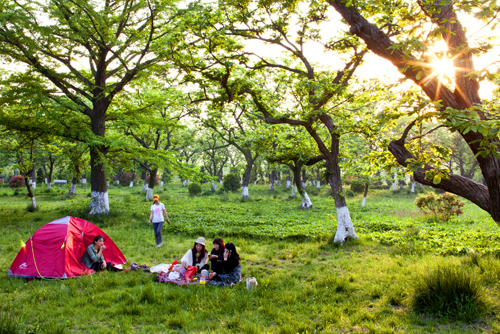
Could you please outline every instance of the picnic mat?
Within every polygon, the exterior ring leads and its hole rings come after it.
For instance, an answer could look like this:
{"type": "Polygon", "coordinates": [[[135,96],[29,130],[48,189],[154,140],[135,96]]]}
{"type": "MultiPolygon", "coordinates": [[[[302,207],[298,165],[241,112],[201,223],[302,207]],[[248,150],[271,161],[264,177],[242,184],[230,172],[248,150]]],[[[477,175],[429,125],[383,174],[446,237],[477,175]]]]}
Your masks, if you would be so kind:
{"type": "MultiPolygon", "coordinates": [[[[180,273],[172,272],[160,272],[156,277],[155,279],[159,282],[164,283],[173,283],[180,286],[183,285],[202,285],[204,284],[200,284],[200,279],[195,276],[191,279],[187,280],[184,279],[184,275],[180,275],[178,274],[180,273]]],[[[211,281],[209,279],[205,279],[205,284],[207,284],[211,281]]]]}

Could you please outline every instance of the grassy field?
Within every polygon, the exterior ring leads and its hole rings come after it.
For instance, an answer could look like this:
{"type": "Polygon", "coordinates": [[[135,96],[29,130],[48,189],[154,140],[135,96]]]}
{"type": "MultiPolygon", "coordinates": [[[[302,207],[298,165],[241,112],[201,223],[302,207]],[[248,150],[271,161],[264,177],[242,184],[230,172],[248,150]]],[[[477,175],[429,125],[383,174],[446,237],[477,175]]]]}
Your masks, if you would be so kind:
{"type": "Polygon", "coordinates": [[[365,208],[360,208],[361,197],[349,198],[348,203],[359,239],[340,246],[332,242],[336,227],[334,203],[326,189],[308,188],[314,206],[312,210],[299,210],[300,200],[288,200],[289,190],[281,186],[273,193],[265,186],[250,186],[251,200],[242,202],[237,193],[205,193],[201,196],[189,197],[186,189],[178,185],[168,185],[158,191],[173,223],[163,229],[164,247],[155,248],[152,228],[146,224],[150,206],[139,186],[131,189],[112,185],[109,190],[111,213],[102,217],[88,217],[85,210],[88,205],[90,188],[79,188],[77,196],[68,196],[66,187],[53,186],[51,193],[37,187],[36,196],[40,211],[27,212],[29,200],[22,189],[16,193],[10,188],[0,187],[0,333],[253,333],[480,333],[484,332],[499,333],[500,261],[500,230],[489,216],[470,203],[466,203],[463,215],[446,223],[438,223],[421,214],[414,205],[415,196],[405,189],[393,194],[390,190],[372,192],[365,208]],[[218,237],[236,244],[242,259],[243,277],[257,277],[258,288],[249,292],[243,284],[230,288],[194,286],[184,287],[154,282],[154,275],[142,272],[104,273],[67,280],[26,280],[9,278],[7,272],[22,243],[40,227],[50,221],[68,214],[87,219],[102,228],[118,245],[130,263],[154,265],[179,259],[199,235],[209,240],[218,237]],[[467,270],[480,284],[487,311],[468,323],[413,311],[415,287],[423,275],[442,265],[453,265],[467,270]]]}

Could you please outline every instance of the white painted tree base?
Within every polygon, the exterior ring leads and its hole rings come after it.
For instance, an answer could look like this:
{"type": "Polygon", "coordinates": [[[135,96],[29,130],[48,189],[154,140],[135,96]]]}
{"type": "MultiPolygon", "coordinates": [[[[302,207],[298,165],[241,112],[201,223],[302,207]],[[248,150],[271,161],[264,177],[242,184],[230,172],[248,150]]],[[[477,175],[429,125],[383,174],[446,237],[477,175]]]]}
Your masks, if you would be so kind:
{"type": "Polygon", "coordinates": [[[48,182],[46,177],[45,180],[45,184],[49,183],[48,182]]]}
{"type": "Polygon", "coordinates": [[[183,180],[182,182],[182,186],[185,187],[186,185],[186,180],[183,180]]]}
{"type": "Polygon", "coordinates": [[[153,200],[153,195],[154,189],[148,187],[146,193],[146,200],[151,201],[153,200]]]}
{"type": "Polygon", "coordinates": [[[83,178],[82,180],[82,184],[86,184],[87,182],[86,178],[83,178]]]}
{"type": "Polygon", "coordinates": [[[305,190],[307,184],[307,180],[305,183],[303,181],[302,186],[305,190]]]}
{"type": "Polygon", "coordinates": [[[291,181],[286,181],[286,188],[290,188],[291,186],[291,181]]]}
{"type": "Polygon", "coordinates": [[[110,185],[110,181],[106,181],[108,188],[110,185]]]}
{"type": "Polygon", "coordinates": [[[212,186],[210,190],[211,192],[216,191],[217,187],[217,184],[216,183],[212,181],[212,183],[211,181],[212,186]]]}
{"type": "Polygon", "coordinates": [[[223,184],[223,180],[220,180],[219,183],[222,187],[223,184]]]}
{"type": "Polygon", "coordinates": [[[36,189],[36,182],[32,182],[32,188],[33,190],[36,189]]]}
{"type": "Polygon", "coordinates": [[[47,190],[50,190],[51,188],[51,183],[47,183],[47,190]]]}
{"type": "Polygon", "coordinates": [[[414,193],[415,191],[415,182],[416,184],[415,180],[413,183],[412,181],[411,193],[414,193]]]}
{"type": "Polygon", "coordinates": [[[243,188],[242,186],[242,190],[241,194],[242,198],[249,198],[248,186],[244,186],[243,188]]]}
{"type": "Polygon", "coordinates": [[[108,213],[109,211],[109,201],[108,192],[102,192],[92,191],[91,193],[90,210],[89,214],[91,215],[98,214],[108,213]]]}
{"type": "Polygon", "coordinates": [[[161,186],[163,189],[164,185],[164,181],[161,182],[161,186]]]}
{"type": "Polygon", "coordinates": [[[301,207],[305,209],[309,209],[312,208],[313,205],[306,191],[305,193],[305,190],[302,196],[301,195],[302,201],[301,207]]]}
{"type": "Polygon", "coordinates": [[[147,191],[148,187],[147,183],[145,182],[144,182],[142,187],[142,191],[147,191]]]}
{"type": "Polygon", "coordinates": [[[322,182],[318,181],[316,183],[316,188],[320,188],[321,187],[321,183],[322,182]]]}
{"type": "Polygon", "coordinates": [[[258,184],[257,183],[257,181],[254,181],[254,185],[258,184]]]}
{"type": "Polygon", "coordinates": [[[36,211],[37,207],[36,201],[34,195],[31,199],[33,208],[34,208],[36,211]]]}
{"type": "Polygon", "coordinates": [[[117,179],[115,183],[117,184],[115,185],[117,185],[121,184],[120,183],[119,179],[118,181],[117,179]]]}
{"type": "Polygon", "coordinates": [[[297,191],[297,187],[296,185],[292,185],[291,190],[290,198],[294,198],[296,195],[297,191]]]}
{"type": "Polygon", "coordinates": [[[134,183],[132,182],[134,181],[130,181],[129,186],[131,188],[132,188],[134,183]]]}
{"type": "Polygon", "coordinates": [[[349,211],[347,206],[345,206],[340,208],[336,208],[337,216],[337,229],[336,234],[334,238],[334,242],[344,243],[348,237],[349,238],[357,239],[358,237],[355,231],[351,220],[349,211]]]}
{"type": "Polygon", "coordinates": [[[69,194],[76,194],[76,184],[74,184],[72,183],[70,187],[69,194]]]}
{"type": "Polygon", "coordinates": [[[396,191],[396,184],[394,181],[392,184],[392,190],[395,191],[396,191]]]}
{"type": "Polygon", "coordinates": [[[362,200],[361,207],[364,207],[365,205],[366,200],[366,196],[364,196],[362,200]]]}

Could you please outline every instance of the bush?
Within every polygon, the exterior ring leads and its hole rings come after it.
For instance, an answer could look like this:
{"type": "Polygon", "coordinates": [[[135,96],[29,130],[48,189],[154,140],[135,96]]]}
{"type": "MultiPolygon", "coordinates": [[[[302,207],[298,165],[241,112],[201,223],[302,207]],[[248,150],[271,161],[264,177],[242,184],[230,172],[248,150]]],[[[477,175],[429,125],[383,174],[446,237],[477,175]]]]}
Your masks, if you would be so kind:
{"type": "Polygon", "coordinates": [[[476,278],[471,271],[462,267],[452,266],[448,266],[440,267],[421,278],[420,282],[416,285],[413,306],[414,311],[418,313],[424,313],[459,321],[472,322],[486,310],[486,306],[480,285],[476,278]]]}
{"type": "Polygon", "coordinates": [[[224,177],[223,184],[223,188],[230,191],[234,191],[238,190],[241,186],[239,178],[237,174],[235,173],[229,173],[224,177]]]}
{"type": "Polygon", "coordinates": [[[422,194],[417,197],[415,201],[416,206],[421,210],[426,213],[433,215],[435,219],[442,221],[448,221],[451,217],[455,215],[457,216],[463,213],[461,207],[465,204],[459,200],[458,196],[450,193],[445,193],[441,195],[438,195],[433,192],[426,194],[422,194]]]}
{"type": "Polygon", "coordinates": [[[124,172],[120,174],[118,180],[119,180],[121,184],[128,185],[129,185],[130,182],[135,180],[138,177],[137,174],[130,172],[124,172]]]}
{"type": "Polygon", "coordinates": [[[352,190],[348,189],[347,191],[346,189],[345,195],[347,198],[351,198],[355,196],[354,192],[352,190]]]}
{"type": "Polygon", "coordinates": [[[196,182],[192,182],[194,183],[189,184],[188,188],[189,194],[193,196],[201,193],[202,189],[200,184],[196,182]]]}
{"type": "Polygon", "coordinates": [[[13,188],[20,188],[25,186],[25,180],[24,176],[18,175],[20,176],[14,176],[10,178],[8,182],[10,187],[13,188]]]}
{"type": "Polygon", "coordinates": [[[350,187],[351,191],[355,193],[361,193],[364,191],[365,185],[363,181],[359,180],[355,180],[351,183],[350,187]]]}

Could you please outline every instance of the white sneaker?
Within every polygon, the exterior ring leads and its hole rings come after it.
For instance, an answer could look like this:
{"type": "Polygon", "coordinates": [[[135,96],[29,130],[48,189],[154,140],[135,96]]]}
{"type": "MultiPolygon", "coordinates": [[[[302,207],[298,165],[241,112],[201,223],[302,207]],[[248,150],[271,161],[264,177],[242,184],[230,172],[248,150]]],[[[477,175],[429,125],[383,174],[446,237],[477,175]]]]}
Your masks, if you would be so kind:
{"type": "Polygon", "coordinates": [[[156,247],[158,248],[162,246],[164,244],[161,243],[159,244],[157,244],[156,247]]]}

